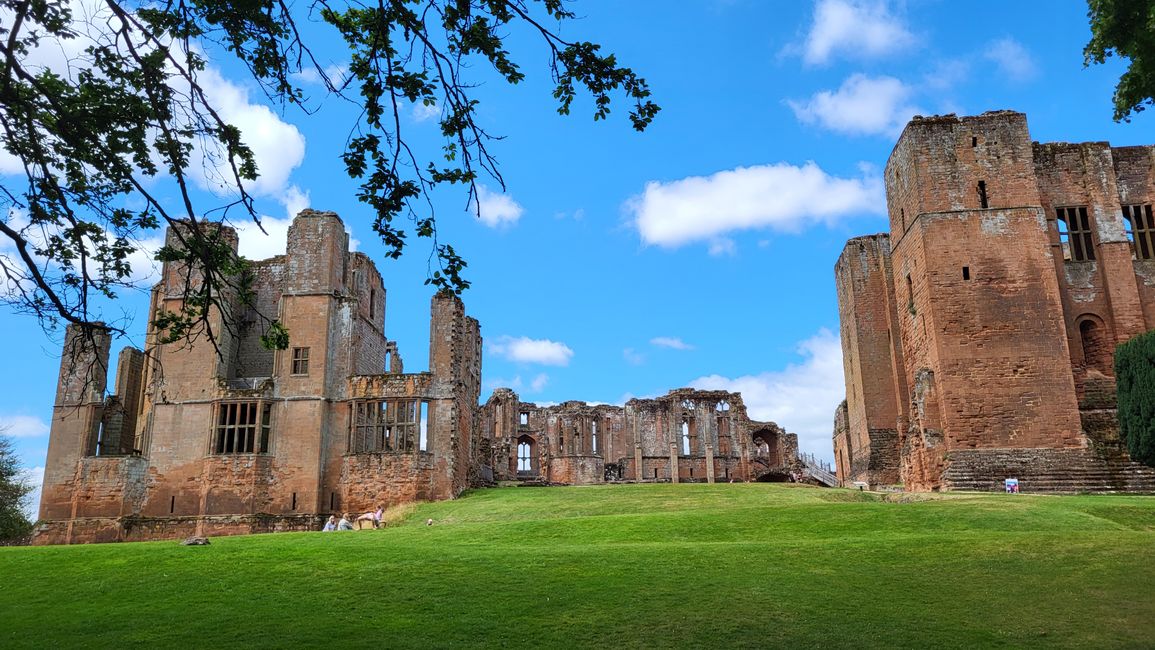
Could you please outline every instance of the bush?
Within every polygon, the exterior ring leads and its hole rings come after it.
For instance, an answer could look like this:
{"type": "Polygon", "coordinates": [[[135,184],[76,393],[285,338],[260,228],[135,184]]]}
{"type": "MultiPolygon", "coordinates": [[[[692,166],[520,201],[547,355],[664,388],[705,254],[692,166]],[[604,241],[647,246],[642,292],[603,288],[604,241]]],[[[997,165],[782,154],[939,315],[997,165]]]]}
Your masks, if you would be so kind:
{"type": "Polygon", "coordinates": [[[7,437],[0,435],[0,545],[25,542],[31,532],[32,526],[24,514],[24,503],[31,489],[22,478],[19,463],[11,442],[7,437]]]}
{"type": "Polygon", "coordinates": [[[1155,330],[1134,338],[1118,347],[1115,354],[1115,371],[1117,383],[1118,416],[1120,423],[1120,433],[1133,460],[1155,468],[1155,330]]]}

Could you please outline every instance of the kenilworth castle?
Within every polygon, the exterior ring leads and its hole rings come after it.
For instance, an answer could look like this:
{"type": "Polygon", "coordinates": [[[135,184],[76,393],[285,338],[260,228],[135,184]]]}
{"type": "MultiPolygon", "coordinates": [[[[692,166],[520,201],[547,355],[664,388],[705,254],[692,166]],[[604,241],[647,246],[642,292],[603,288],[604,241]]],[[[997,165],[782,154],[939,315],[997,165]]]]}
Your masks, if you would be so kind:
{"type": "MultiPolygon", "coordinates": [[[[166,344],[150,331],[147,354],[129,347],[119,354],[112,390],[107,387],[110,341],[107,331],[68,330],[57,389],[36,544],[110,541],[316,528],[329,513],[367,511],[381,504],[453,498],[469,487],[516,480],[565,485],[628,481],[708,482],[781,479],[798,469],[797,438],[774,423],[751,421],[739,393],[678,389],[656,399],[634,399],[619,407],[572,401],[541,408],[502,388],[480,404],[482,331],[457,297],[440,293],[431,299],[428,371],[405,372],[399,346],[384,336],[386,293],[381,275],[366,255],[349,251],[349,238],[337,214],[306,210],[292,222],[285,254],[251,265],[253,299],[230,310],[239,321],[214,346],[166,344]],[[261,346],[259,321],[278,318],[292,334],[290,348],[274,352],[261,346]]],[[[890,233],[851,239],[835,266],[847,396],[835,415],[834,447],[840,483],[917,490],[991,490],[1013,475],[1029,490],[1155,490],[1155,471],[1131,463],[1119,441],[1111,353],[1116,344],[1155,327],[1155,147],[1031,142],[1023,114],[999,111],[975,117],[915,118],[904,130],[885,169],[890,233]]],[[[152,292],[150,314],[176,310],[186,295],[188,276],[179,263],[168,263],[152,292]]]]}

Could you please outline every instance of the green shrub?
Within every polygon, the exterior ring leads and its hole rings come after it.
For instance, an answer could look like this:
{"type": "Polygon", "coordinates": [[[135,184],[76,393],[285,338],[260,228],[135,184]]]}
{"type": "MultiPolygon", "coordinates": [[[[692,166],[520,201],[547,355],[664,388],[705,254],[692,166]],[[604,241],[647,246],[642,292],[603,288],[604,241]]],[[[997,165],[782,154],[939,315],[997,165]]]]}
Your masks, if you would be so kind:
{"type": "Polygon", "coordinates": [[[1117,383],[1118,415],[1120,423],[1120,433],[1133,460],[1155,467],[1155,330],[1134,338],[1118,347],[1115,354],[1115,371],[1117,383]]]}

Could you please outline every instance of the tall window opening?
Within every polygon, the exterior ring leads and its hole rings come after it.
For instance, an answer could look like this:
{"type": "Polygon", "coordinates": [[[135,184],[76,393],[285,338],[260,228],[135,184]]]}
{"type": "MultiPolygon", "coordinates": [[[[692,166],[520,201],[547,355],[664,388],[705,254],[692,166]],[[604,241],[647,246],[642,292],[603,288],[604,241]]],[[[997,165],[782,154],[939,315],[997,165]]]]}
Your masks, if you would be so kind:
{"type": "Polygon", "coordinates": [[[681,427],[681,439],[682,455],[690,455],[690,446],[689,423],[684,421],[683,420],[681,427]]]}
{"type": "Polygon", "coordinates": [[[977,190],[981,208],[986,210],[989,206],[987,187],[985,181],[979,180],[977,186],[977,190]]]}
{"type": "Polygon", "coordinates": [[[422,401],[420,404],[419,437],[419,449],[422,451],[428,451],[429,445],[428,434],[429,436],[429,410],[427,402],[422,401]]]}
{"type": "Polygon", "coordinates": [[[348,448],[350,453],[377,453],[391,451],[410,453],[419,447],[422,423],[420,415],[425,405],[417,400],[400,399],[402,400],[368,401],[358,402],[353,405],[353,410],[348,448]]]}
{"type": "Polygon", "coordinates": [[[1074,207],[1063,207],[1057,208],[1057,225],[1059,230],[1060,242],[1064,244],[1064,257],[1067,258],[1067,253],[1069,249],[1069,259],[1073,261],[1092,261],[1096,259],[1094,250],[1088,211],[1086,206],[1078,206],[1074,207]]]}
{"type": "Polygon", "coordinates": [[[218,405],[214,441],[214,453],[222,454],[268,453],[271,433],[271,403],[254,402],[236,402],[222,403],[218,405]]]}
{"type": "Polygon", "coordinates": [[[1152,213],[1152,204],[1123,206],[1123,212],[1128,232],[1128,236],[1132,243],[1135,254],[1138,259],[1148,260],[1155,259],[1155,217],[1152,213]]]}
{"type": "Polygon", "coordinates": [[[517,450],[517,471],[520,473],[531,473],[534,471],[533,464],[533,452],[534,448],[533,439],[527,436],[523,436],[518,439],[517,450]]]}
{"type": "Polygon", "coordinates": [[[376,299],[375,288],[370,288],[369,301],[369,317],[371,320],[375,318],[375,305],[376,299]]]}
{"type": "Polygon", "coordinates": [[[597,421],[592,422],[591,434],[591,438],[592,452],[596,454],[598,451],[598,425],[597,421]]]}
{"type": "Polygon", "coordinates": [[[309,375],[309,354],[310,348],[306,347],[296,347],[292,349],[291,375],[309,375]]]}

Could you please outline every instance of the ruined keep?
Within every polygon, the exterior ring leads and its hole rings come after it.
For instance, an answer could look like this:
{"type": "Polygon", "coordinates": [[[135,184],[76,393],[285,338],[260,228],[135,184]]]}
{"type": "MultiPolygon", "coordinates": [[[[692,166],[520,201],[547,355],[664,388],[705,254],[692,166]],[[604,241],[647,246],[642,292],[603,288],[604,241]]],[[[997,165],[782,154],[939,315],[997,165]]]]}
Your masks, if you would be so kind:
{"type": "Polygon", "coordinates": [[[481,409],[479,420],[491,453],[493,477],[498,480],[534,480],[547,483],[588,484],[619,480],[689,482],[784,480],[797,466],[797,435],[786,432],[774,423],[749,420],[740,394],[723,391],[706,391],[684,388],[655,399],[631,399],[623,406],[568,401],[556,406],[541,407],[523,401],[510,389],[497,389],[481,409]]]}
{"type": "Polygon", "coordinates": [[[884,169],[890,232],[850,239],[835,266],[847,398],[835,414],[834,443],[838,475],[843,484],[901,485],[910,490],[997,490],[1005,478],[1018,478],[1028,491],[1155,491],[1155,471],[1131,462],[1119,440],[1112,361],[1115,345],[1155,327],[1155,146],[1112,147],[1109,143],[1032,143],[1024,114],[1001,110],[974,117],[915,117],[904,129],[884,169]]]}
{"type": "MultiPolygon", "coordinates": [[[[431,298],[429,371],[406,374],[397,343],[385,337],[386,293],[381,276],[367,255],[349,251],[349,237],[336,213],[305,210],[289,228],[286,255],[251,263],[240,283],[248,295],[227,295],[209,319],[217,345],[204,339],[166,344],[151,321],[162,312],[176,312],[198,278],[181,262],[167,262],[151,295],[147,353],[130,347],[120,351],[113,393],[106,391],[111,338],[105,329],[68,328],[53,412],[36,544],[140,540],[290,530],[316,530],[330,513],[367,512],[381,505],[452,498],[466,489],[505,480],[568,484],[629,480],[669,481],[780,480],[797,465],[797,438],[774,424],[748,420],[740,394],[682,389],[655,400],[632,400],[623,407],[568,402],[548,409],[521,403],[514,392],[501,388],[481,407],[481,329],[456,296],[440,292],[431,298]],[[264,325],[275,318],[291,333],[289,349],[269,350],[260,343],[264,325]]],[[[238,238],[231,228],[213,230],[235,253],[238,238]]],[[[182,232],[169,229],[167,244],[179,247],[182,232]]]]}
{"type": "MultiPolygon", "coordinates": [[[[379,504],[454,497],[468,486],[476,448],[476,406],[480,392],[481,340],[478,322],[466,315],[460,299],[445,293],[432,297],[429,372],[404,373],[396,344],[383,334],[386,294],[380,274],[366,254],[350,252],[348,236],[337,214],[305,210],[292,222],[285,255],[252,263],[248,279],[253,298],[244,302],[234,295],[223,301],[235,327],[223,327],[221,312],[209,316],[221,354],[203,339],[191,345],[161,343],[149,317],[148,355],[128,347],[119,356],[114,395],[104,396],[110,340],[107,331],[68,329],[53,415],[36,544],[169,538],[184,536],[318,528],[320,519],[331,512],[371,510],[379,504]],[[275,352],[260,345],[261,318],[279,319],[292,334],[290,349],[275,352]]],[[[150,315],[177,310],[193,278],[180,263],[167,263],[151,296],[150,315]]],[[[220,233],[236,251],[236,233],[225,227],[220,233]]],[[[169,229],[168,244],[179,245],[179,234],[169,229]]]]}

